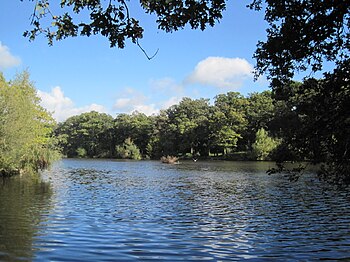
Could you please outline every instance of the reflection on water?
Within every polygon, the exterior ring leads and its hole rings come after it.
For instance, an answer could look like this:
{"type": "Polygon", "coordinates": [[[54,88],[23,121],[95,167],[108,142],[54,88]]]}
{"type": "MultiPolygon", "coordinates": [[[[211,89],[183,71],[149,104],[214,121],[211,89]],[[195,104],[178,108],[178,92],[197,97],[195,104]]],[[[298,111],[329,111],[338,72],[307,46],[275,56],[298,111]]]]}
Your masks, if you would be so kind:
{"type": "Polygon", "coordinates": [[[37,231],[36,226],[42,222],[42,216],[50,211],[50,199],[52,192],[48,183],[43,182],[36,177],[22,177],[17,176],[9,178],[4,178],[0,177],[0,261],[10,261],[22,259],[25,260],[30,260],[34,257],[33,250],[33,238],[37,231]]]}
{"type": "Polygon", "coordinates": [[[15,178],[5,181],[0,187],[0,259],[17,258],[32,260],[70,261],[181,260],[191,261],[206,260],[238,260],[245,259],[269,261],[273,259],[282,260],[350,259],[350,191],[337,191],[317,181],[312,174],[306,175],[302,181],[291,183],[282,176],[269,176],[264,173],[271,163],[245,162],[185,162],[178,165],[166,165],[152,161],[133,162],[129,161],[64,160],[56,165],[52,170],[43,174],[44,182],[30,182],[15,178]]]}

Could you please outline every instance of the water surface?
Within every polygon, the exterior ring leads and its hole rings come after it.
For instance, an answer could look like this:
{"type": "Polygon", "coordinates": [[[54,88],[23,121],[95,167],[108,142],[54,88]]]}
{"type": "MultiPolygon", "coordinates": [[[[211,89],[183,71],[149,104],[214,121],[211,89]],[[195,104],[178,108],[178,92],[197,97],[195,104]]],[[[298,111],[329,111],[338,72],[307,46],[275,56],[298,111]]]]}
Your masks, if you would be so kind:
{"type": "Polygon", "coordinates": [[[264,173],[271,163],[247,162],[184,162],[178,165],[167,165],[154,161],[63,160],[42,175],[42,179],[29,179],[17,177],[0,180],[0,260],[9,261],[17,260],[40,261],[114,261],[181,260],[192,261],[207,260],[218,261],[231,260],[272,261],[335,259],[350,260],[350,190],[340,191],[319,182],[309,173],[300,181],[292,183],[282,176],[269,176],[264,173]]]}

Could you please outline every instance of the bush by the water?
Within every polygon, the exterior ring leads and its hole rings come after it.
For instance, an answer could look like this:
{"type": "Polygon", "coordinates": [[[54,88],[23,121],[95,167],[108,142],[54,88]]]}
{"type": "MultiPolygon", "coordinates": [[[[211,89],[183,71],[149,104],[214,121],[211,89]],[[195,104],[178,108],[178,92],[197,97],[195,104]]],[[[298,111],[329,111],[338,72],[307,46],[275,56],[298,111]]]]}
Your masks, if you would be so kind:
{"type": "Polygon", "coordinates": [[[130,138],[127,138],[122,145],[116,146],[116,153],[117,157],[124,159],[128,159],[139,160],[142,158],[140,152],[139,148],[134,144],[130,138]]]}

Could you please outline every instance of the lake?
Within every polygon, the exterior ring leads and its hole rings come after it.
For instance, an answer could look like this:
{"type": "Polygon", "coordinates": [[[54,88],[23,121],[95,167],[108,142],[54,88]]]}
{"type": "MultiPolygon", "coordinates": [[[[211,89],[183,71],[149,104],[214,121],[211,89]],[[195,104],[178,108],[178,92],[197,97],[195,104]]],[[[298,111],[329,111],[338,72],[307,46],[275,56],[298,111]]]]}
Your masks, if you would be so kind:
{"type": "Polygon", "coordinates": [[[146,261],[161,260],[174,261],[178,260],[195,261],[207,260],[216,261],[248,260],[253,261],[277,261],[350,259],[350,190],[339,190],[319,182],[312,172],[308,173],[298,182],[290,182],[282,175],[268,175],[264,173],[273,163],[259,162],[227,162],[223,161],[201,162],[183,162],[177,165],[168,165],[153,161],[67,160],[56,163],[51,170],[43,172],[40,178],[16,177],[0,179],[0,261],[146,261]]]}

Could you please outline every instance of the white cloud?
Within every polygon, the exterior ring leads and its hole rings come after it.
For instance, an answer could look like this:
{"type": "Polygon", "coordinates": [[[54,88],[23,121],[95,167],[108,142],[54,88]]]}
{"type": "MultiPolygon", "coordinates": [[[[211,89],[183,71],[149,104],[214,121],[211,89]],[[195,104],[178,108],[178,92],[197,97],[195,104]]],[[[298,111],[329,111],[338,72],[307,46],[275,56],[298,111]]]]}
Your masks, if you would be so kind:
{"type": "Polygon", "coordinates": [[[0,42],[0,69],[4,69],[17,66],[21,64],[21,62],[20,58],[13,56],[10,52],[8,47],[4,45],[0,42]]]}
{"type": "Polygon", "coordinates": [[[163,109],[167,109],[173,105],[179,104],[182,99],[182,97],[174,97],[176,96],[169,98],[168,100],[163,102],[162,104],[161,102],[161,108],[163,109]]]}
{"type": "Polygon", "coordinates": [[[155,79],[151,79],[150,82],[151,87],[157,91],[167,92],[171,91],[173,93],[182,93],[183,91],[183,85],[179,84],[172,78],[168,77],[163,77],[165,78],[155,79]]]}
{"type": "Polygon", "coordinates": [[[132,99],[128,98],[119,98],[121,99],[117,99],[115,103],[113,108],[116,109],[124,109],[130,107],[132,107],[132,101],[133,103],[132,99]]]}
{"type": "Polygon", "coordinates": [[[148,116],[155,114],[156,114],[160,111],[159,110],[155,108],[155,104],[148,104],[150,105],[142,104],[138,104],[140,105],[135,105],[134,109],[131,111],[137,111],[143,113],[148,116]]]}
{"type": "Polygon", "coordinates": [[[253,67],[247,60],[240,58],[211,57],[208,57],[197,64],[193,72],[187,77],[186,82],[189,83],[197,83],[205,85],[208,85],[220,88],[238,88],[242,86],[244,80],[248,78],[251,79],[253,78],[253,67]]]}
{"type": "Polygon", "coordinates": [[[49,111],[53,113],[53,117],[58,121],[63,121],[72,116],[80,114],[86,112],[95,111],[103,113],[106,113],[107,111],[103,105],[93,104],[82,107],[76,107],[71,99],[67,97],[65,97],[63,92],[59,86],[52,89],[49,93],[38,90],[38,95],[41,99],[41,105],[49,111]]]}
{"type": "Polygon", "coordinates": [[[160,111],[157,109],[155,104],[146,104],[147,98],[142,94],[131,88],[128,88],[125,93],[127,97],[118,98],[115,102],[113,108],[115,110],[120,112],[131,113],[135,111],[136,111],[149,115],[156,114],[160,111]]]}
{"type": "Polygon", "coordinates": [[[176,80],[170,77],[163,77],[165,78],[155,79],[151,79],[149,83],[152,89],[159,94],[164,99],[169,98],[166,100],[158,101],[157,106],[158,104],[160,109],[167,109],[173,105],[177,104],[181,101],[184,96],[184,86],[183,84],[179,84],[176,80]]]}

